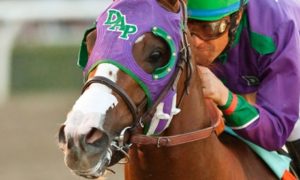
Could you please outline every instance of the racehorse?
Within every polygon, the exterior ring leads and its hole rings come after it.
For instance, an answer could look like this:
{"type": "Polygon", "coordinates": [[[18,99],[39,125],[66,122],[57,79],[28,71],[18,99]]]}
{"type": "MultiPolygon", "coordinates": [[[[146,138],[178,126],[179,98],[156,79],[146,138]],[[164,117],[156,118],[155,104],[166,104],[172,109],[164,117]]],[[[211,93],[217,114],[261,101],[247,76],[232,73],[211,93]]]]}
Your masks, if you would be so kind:
{"type": "Polygon", "coordinates": [[[186,15],[184,2],[177,0],[117,0],[100,15],[96,23],[96,29],[89,30],[84,39],[86,45],[84,50],[89,59],[84,66],[86,80],[82,94],[69,113],[66,121],[59,130],[59,144],[65,155],[65,163],[75,174],[88,178],[99,178],[109,167],[125,157],[128,161],[125,166],[125,180],[179,180],[186,179],[190,180],[213,179],[277,179],[274,175],[248,146],[241,141],[225,133],[219,134],[222,129],[222,118],[214,104],[203,97],[200,81],[192,56],[193,49],[189,45],[189,35],[186,25],[186,15]]]}

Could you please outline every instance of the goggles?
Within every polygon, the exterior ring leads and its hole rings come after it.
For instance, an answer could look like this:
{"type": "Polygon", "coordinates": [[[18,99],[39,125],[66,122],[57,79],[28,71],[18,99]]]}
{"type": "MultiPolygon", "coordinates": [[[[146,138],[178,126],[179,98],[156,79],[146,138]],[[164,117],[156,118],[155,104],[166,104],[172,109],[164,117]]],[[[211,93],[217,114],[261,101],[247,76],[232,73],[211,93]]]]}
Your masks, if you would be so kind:
{"type": "Polygon", "coordinates": [[[188,23],[191,35],[194,36],[196,36],[201,39],[205,41],[212,40],[216,39],[222,36],[227,30],[229,26],[230,22],[228,18],[223,18],[223,19],[216,21],[202,21],[189,19],[188,23]]]}

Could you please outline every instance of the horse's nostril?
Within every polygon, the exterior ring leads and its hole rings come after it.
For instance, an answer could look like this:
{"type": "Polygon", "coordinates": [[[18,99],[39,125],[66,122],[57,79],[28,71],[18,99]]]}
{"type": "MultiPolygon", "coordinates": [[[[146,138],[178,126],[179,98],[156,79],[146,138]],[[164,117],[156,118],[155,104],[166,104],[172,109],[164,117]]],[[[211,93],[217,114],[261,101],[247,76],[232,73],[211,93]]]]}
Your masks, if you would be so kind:
{"type": "Polygon", "coordinates": [[[88,134],[86,136],[85,140],[87,144],[94,144],[101,139],[104,135],[104,133],[98,129],[94,128],[92,128],[88,134]]]}
{"type": "Polygon", "coordinates": [[[62,144],[66,144],[66,139],[64,129],[65,129],[65,125],[62,125],[59,130],[58,137],[59,143],[62,144]]]}
{"type": "Polygon", "coordinates": [[[59,144],[58,143],[59,148],[63,151],[65,151],[65,145],[67,141],[66,138],[64,130],[65,129],[65,125],[62,125],[59,130],[58,136],[58,140],[59,144]]]}

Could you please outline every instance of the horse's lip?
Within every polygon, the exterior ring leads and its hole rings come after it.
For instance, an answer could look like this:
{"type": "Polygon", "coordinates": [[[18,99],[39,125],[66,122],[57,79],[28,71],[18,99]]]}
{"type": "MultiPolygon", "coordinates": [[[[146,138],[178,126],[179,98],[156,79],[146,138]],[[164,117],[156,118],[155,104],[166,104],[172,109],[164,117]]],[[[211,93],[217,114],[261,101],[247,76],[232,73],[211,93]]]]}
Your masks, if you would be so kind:
{"type": "Polygon", "coordinates": [[[94,167],[90,169],[83,171],[73,170],[74,173],[80,176],[91,179],[95,179],[99,177],[104,174],[105,170],[105,168],[104,168],[106,163],[102,163],[106,160],[102,160],[104,161],[100,161],[102,162],[97,164],[99,164],[99,166],[97,165],[94,167]]]}
{"type": "Polygon", "coordinates": [[[103,175],[104,175],[106,168],[110,162],[111,155],[110,151],[107,151],[105,155],[102,156],[97,164],[93,167],[89,169],[83,170],[72,170],[74,173],[80,176],[90,179],[95,179],[103,175]]]}

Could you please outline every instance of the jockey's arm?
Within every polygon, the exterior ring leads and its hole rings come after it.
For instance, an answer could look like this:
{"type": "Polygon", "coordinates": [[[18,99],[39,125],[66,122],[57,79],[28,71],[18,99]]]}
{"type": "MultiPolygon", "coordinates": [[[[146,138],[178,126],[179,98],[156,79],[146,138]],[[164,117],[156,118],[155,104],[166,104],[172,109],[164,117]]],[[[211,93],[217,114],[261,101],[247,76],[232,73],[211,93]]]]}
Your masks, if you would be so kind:
{"type": "MultiPolygon", "coordinates": [[[[211,78],[204,81],[204,96],[211,98],[218,104],[223,113],[226,120],[226,124],[232,128],[236,133],[249,140],[269,150],[276,150],[282,147],[285,143],[290,134],[293,129],[296,122],[299,118],[300,90],[300,43],[299,31],[288,34],[290,37],[286,36],[286,41],[278,42],[277,49],[275,53],[260,60],[264,66],[260,79],[261,81],[256,93],[241,95],[236,94],[230,91],[219,79],[212,75],[206,75],[212,72],[206,71],[204,77],[201,73],[202,79],[206,77],[211,78]],[[270,63],[263,64],[263,63],[268,62],[270,63]],[[209,86],[213,88],[208,88],[209,86]]],[[[278,33],[284,33],[279,30],[278,33]]],[[[198,71],[203,73],[203,70],[198,71]]]]}

